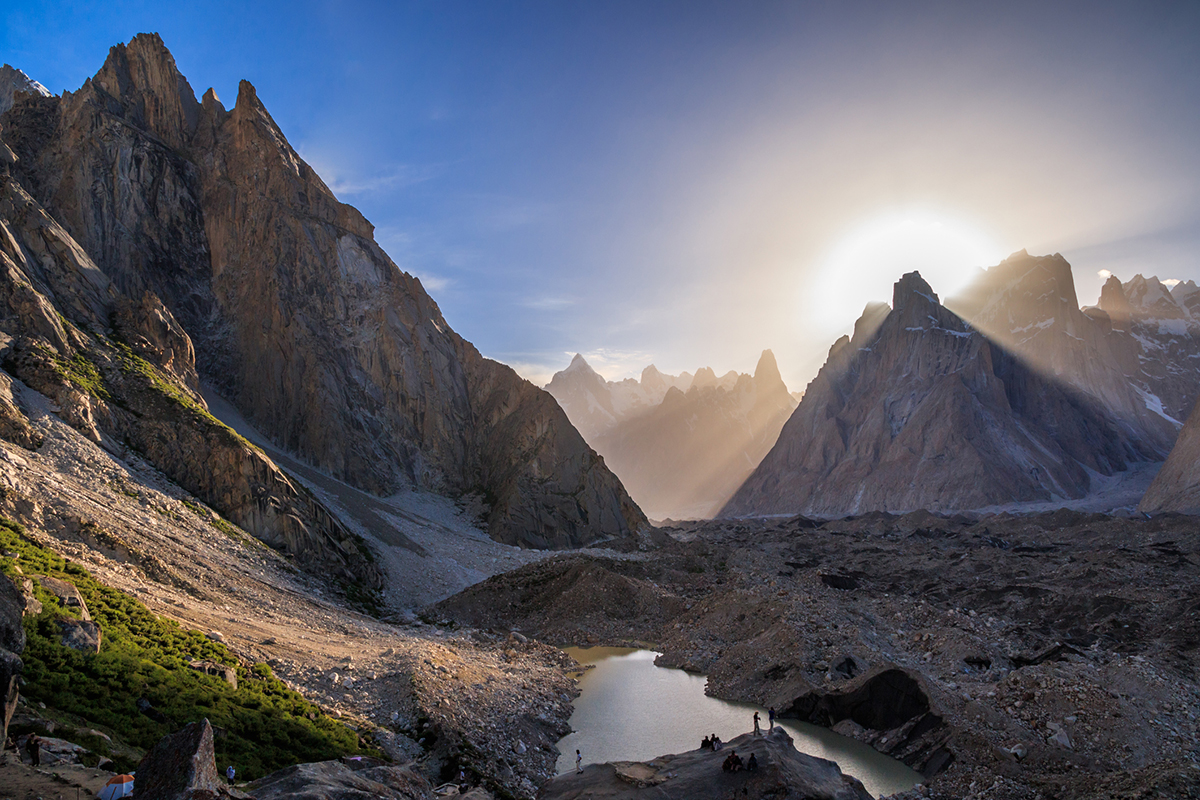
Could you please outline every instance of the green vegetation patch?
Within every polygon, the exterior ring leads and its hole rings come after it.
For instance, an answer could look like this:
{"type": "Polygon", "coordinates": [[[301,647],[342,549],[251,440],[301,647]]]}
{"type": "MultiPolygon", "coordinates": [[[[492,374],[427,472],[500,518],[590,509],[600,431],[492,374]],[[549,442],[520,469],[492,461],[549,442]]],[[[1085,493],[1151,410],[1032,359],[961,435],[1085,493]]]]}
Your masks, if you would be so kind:
{"type": "Polygon", "coordinates": [[[90,395],[106,400],[112,399],[106,384],[97,366],[81,352],[67,358],[54,351],[52,357],[56,370],[65,381],[69,382],[90,395]]]}
{"type": "MultiPolygon", "coordinates": [[[[124,743],[145,750],[186,724],[207,717],[217,730],[215,743],[218,765],[233,764],[248,781],[295,763],[326,760],[364,751],[356,734],[279,681],[265,663],[246,668],[220,643],[154,614],[134,598],[97,582],[88,571],[27,539],[21,526],[0,518],[0,552],[18,553],[19,559],[0,556],[0,570],[16,579],[46,574],[76,585],[104,636],[99,654],[86,654],[61,646],[58,620],[73,613],[35,581],[35,592],[45,608],[40,615],[24,619],[28,642],[22,658],[25,663],[23,695],[117,733],[124,743]],[[194,660],[208,660],[236,668],[239,686],[235,691],[223,679],[198,672],[187,665],[194,660]],[[138,699],[148,700],[153,708],[148,712],[139,711],[138,699]]],[[[136,766],[114,752],[118,767],[126,769],[136,766]]]]}

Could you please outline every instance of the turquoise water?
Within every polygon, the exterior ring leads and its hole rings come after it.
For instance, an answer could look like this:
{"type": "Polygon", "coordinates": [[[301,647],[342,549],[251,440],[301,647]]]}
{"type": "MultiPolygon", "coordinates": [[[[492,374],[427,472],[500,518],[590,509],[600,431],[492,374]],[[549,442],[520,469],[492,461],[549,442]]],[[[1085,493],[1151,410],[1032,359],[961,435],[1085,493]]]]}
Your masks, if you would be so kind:
{"type": "MultiPolygon", "coordinates": [[[[758,710],[765,730],[767,709],[715,699],[704,694],[706,678],[680,670],[657,667],[652,663],[657,654],[652,651],[597,647],[565,649],[582,665],[596,665],[582,676],[570,723],[573,732],[559,741],[558,772],[574,769],[575,749],[580,749],[584,764],[621,760],[645,761],[657,756],[697,749],[702,738],[715,732],[724,742],[753,729],[752,714],[758,710]]],[[[857,777],[875,797],[905,790],[920,782],[920,775],[902,763],[880,753],[862,743],[806,723],[789,721],[782,723],[800,751],[838,763],[843,772],[857,777]]]]}

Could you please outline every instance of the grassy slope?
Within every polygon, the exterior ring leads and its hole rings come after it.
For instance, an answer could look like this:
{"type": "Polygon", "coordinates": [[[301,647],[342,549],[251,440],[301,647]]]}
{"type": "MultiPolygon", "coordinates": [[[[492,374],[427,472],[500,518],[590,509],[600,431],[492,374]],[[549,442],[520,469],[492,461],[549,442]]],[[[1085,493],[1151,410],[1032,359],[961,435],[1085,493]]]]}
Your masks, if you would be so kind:
{"type": "Polygon", "coordinates": [[[28,642],[25,652],[24,697],[114,731],[126,744],[144,750],[183,725],[207,717],[218,730],[216,749],[218,765],[233,764],[248,781],[293,763],[323,760],[361,751],[356,734],[276,679],[266,664],[242,667],[223,644],[208,640],[200,632],[186,630],[173,621],[156,616],[134,598],[97,582],[87,571],[27,539],[21,526],[0,518],[0,554],[15,553],[19,558],[0,555],[0,570],[17,580],[43,574],[69,581],[78,588],[104,636],[99,654],[85,654],[61,646],[57,620],[72,613],[35,581],[35,591],[44,608],[40,615],[24,619],[28,642]],[[196,672],[187,663],[198,659],[219,662],[237,668],[239,686],[236,691],[220,678],[196,672]],[[167,721],[158,721],[138,711],[138,698],[146,698],[167,721]]]}

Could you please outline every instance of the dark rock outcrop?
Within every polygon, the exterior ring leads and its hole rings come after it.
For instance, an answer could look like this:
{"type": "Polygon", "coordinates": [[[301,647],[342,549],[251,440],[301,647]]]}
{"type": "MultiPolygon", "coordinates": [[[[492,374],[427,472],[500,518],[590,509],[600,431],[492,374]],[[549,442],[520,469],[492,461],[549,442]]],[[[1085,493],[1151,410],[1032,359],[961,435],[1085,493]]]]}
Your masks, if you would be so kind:
{"type": "Polygon", "coordinates": [[[266,776],[246,787],[256,800],[280,800],[284,798],[300,800],[366,800],[370,798],[382,798],[386,800],[423,800],[432,796],[429,784],[420,771],[409,766],[391,766],[369,758],[345,758],[338,761],[329,761],[294,765],[266,776]]]}
{"type": "Polygon", "coordinates": [[[933,777],[952,763],[954,756],[947,746],[952,732],[939,714],[932,710],[930,698],[921,678],[897,667],[880,667],[836,691],[824,692],[813,690],[797,698],[781,715],[836,729],[840,723],[850,722],[855,737],[917,769],[927,778],[933,777]]]}
{"type": "Polygon", "coordinates": [[[210,89],[199,103],[157,34],[143,34],[112,49],[104,67],[78,91],[56,99],[24,95],[4,117],[6,141],[18,155],[18,177],[65,228],[133,308],[117,304],[117,327],[140,332],[130,346],[160,355],[157,366],[189,383],[186,348],[177,347],[173,319],[195,344],[197,370],[273,441],[339,478],[370,491],[388,493],[405,486],[483,495],[490,505],[489,530],[500,541],[540,547],[562,547],[627,536],[646,523],[638,508],[549,397],[454,334],[417,279],[399,270],[373,240],[373,228],[358,211],[341,203],[288,143],[249,83],[242,81],[236,106],[228,112],[210,89]],[[144,301],[149,291],[164,307],[144,301]]]}
{"type": "Polygon", "coordinates": [[[24,650],[26,639],[23,623],[24,601],[21,591],[7,576],[0,574],[0,741],[6,741],[8,726],[15,711],[19,694],[18,684],[23,667],[20,655],[24,650]]]}
{"type": "Polygon", "coordinates": [[[206,720],[189,724],[180,731],[162,738],[137,766],[133,796],[134,800],[207,800],[221,796],[224,787],[216,769],[212,725],[206,720]]]}
{"type": "Polygon", "coordinates": [[[795,513],[836,517],[873,511],[958,510],[1017,502],[1084,497],[1090,486],[1089,470],[1107,476],[1149,456],[1140,440],[1134,439],[1095,399],[1040,372],[978,332],[940,304],[931,287],[915,272],[896,283],[892,310],[870,306],[855,326],[854,336],[839,339],[769,454],[723,509],[723,516],[795,513]]]}
{"type": "Polygon", "coordinates": [[[726,800],[729,796],[742,797],[744,788],[748,797],[800,797],[815,800],[866,800],[871,796],[857,779],[844,775],[835,763],[797,752],[787,732],[779,727],[763,735],[743,734],[726,743],[721,751],[697,750],[680,754],[661,756],[647,762],[617,762],[586,766],[582,773],[571,772],[558,776],[539,793],[540,800],[612,800],[650,796],[667,800],[726,800]],[[722,772],[722,762],[734,751],[746,761],[752,753],[759,765],[755,772],[722,772]]]}

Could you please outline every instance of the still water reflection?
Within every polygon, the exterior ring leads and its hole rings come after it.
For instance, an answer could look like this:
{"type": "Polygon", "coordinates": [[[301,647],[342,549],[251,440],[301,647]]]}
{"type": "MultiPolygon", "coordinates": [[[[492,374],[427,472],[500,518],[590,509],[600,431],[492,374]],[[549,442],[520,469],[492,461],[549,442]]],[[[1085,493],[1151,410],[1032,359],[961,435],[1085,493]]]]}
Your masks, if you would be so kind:
{"type": "MultiPolygon", "coordinates": [[[[582,665],[596,665],[582,676],[570,723],[574,732],[559,741],[558,772],[574,769],[575,749],[581,750],[584,764],[621,760],[647,760],[661,755],[697,749],[703,737],[715,732],[724,742],[753,729],[752,716],[757,709],[766,729],[766,710],[746,704],[723,701],[704,695],[706,677],[654,666],[656,654],[652,651],[597,647],[565,649],[582,665]]],[[[796,721],[782,723],[800,751],[836,762],[843,771],[861,780],[868,791],[877,797],[909,789],[921,779],[919,773],[861,743],[820,727],[796,721]]]]}

